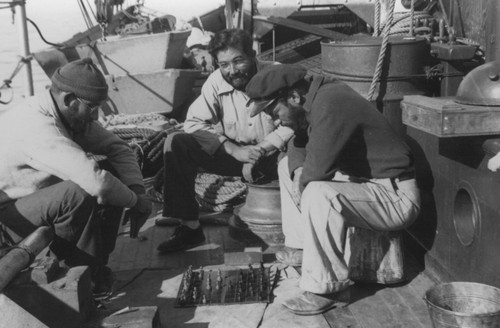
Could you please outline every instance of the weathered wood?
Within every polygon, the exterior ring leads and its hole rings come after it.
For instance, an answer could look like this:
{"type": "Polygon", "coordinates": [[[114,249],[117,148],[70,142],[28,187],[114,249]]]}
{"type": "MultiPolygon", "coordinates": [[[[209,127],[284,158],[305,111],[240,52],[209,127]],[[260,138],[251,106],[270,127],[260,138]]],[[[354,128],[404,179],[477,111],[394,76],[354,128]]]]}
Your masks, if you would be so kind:
{"type": "Polygon", "coordinates": [[[473,106],[456,103],[453,98],[441,98],[421,96],[405,96],[401,103],[402,113],[402,122],[407,125],[417,129],[439,137],[471,136],[486,135],[500,134],[500,107],[482,106],[473,106]]]}
{"type": "MultiPolygon", "coordinates": [[[[154,225],[154,219],[150,219],[143,228],[141,233],[148,238],[142,242],[130,239],[127,234],[121,234],[115,252],[111,257],[110,267],[114,270],[131,270],[117,273],[116,289],[125,286],[117,293],[124,296],[115,298],[107,304],[108,309],[118,310],[126,306],[137,306],[154,305],[158,306],[163,326],[202,325],[210,322],[209,326],[223,323],[225,314],[216,308],[206,307],[197,309],[191,308],[174,308],[175,300],[183,271],[191,264],[195,268],[209,263],[215,267],[221,267],[224,262],[224,252],[244,251],[248,245],[229,236],[229,226],[211,225],[202,225],[207,239],[205,244],[188,251],[165,254],[159,254],[155,248],[173,232],[174,227],[159,227],[154,225]],[[137,277],[143,268],[154,268],[154,270],[147,270],[137,277]],[[141,248],[139,252],[133,254],[133,248],[141,248]],[[168,270],[158,270],[161,268],[173,268],[168,270]],[[136,260],[135,256],[145,258],[136,260]]],[[[259,324],[259,328],[290,328],[294,327],[341,328],[363,328],[367,327],[406,328],[405,324],[413,320],[407,327],[430,327],[425,303],[421,301],[421,296],[433,283],[411,257],[405,258],[405,266],[418,266],[408,270],[410,279],[407,283],[395,284],[388,288],[382,285],[357,283],[351,287],[351,304],[345,308],[331,310],[322,315],[310,316],[298,316],[291,313],[282,305],[282,301],[299,291],[298,284],[299,274],[290,267],[283,271],[282,278],[277,285],[273,302],[267,305],[264,310],[254,308],[251,303],[233,306],[235,314],[250,313],[247,311],[261,311],[262,320],[259,324]],[[401,288],[406,289],[400,293],[401,288]]],[[[266,264],[274,260],[274,254],[269,254],[280,248],[263,248],[263,257],[266,264]]]]}
{"type": "Polygon", "coordinates": [[[160,328],[161,326],[158,310],[157,306],[144,306],[140,307],[127,307],[122,310],[111,315],[105,318],[102,322],[101,326],[106,327],[118,327],[141,328],[160,328]]]}
{"type": "Polygon", "coordinates": [[[343,307],[339,308],[335,308],[323,314],[324,317],[328,322],[331,328],[360,328],[359,324],[358,324],[356,319],[348,307],[343,307]]]}
{"type": "Polygon", "coordinates": [[[0,312],[0,327],[5,328],[15,327],[30,328],[50,328],[27,311],[3,294],[0,293],[0,309],[2,309],[0,312]]]}

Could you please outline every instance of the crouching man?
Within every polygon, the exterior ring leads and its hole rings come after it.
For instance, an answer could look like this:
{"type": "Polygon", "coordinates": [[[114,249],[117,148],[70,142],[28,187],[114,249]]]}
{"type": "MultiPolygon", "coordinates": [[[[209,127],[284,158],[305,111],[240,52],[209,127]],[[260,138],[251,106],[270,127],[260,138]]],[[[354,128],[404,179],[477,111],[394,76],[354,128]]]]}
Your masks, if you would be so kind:
{"type": "Polygon", "coordinates": [[[88,265],[91,269],[95,293],[105,292],[110,286],[111,271],[106,266],[109,254],[113,251],[116,239],[122,208],[130,208],[130,218],[139,229],[151,212],[151,203],[146,196],[141,172],[134,155],[127,143],[99,125],[96,121],[100,104],[107,98],[108,88],[104,76],[89,58],[67,63],[53,74],[51,88],[38,97],[31,97],[18,106],[0,114],[0,221],[15,235],[24,238],[39,226],[45,225],[53,228],[55,237],[50,246],[52,252],[68,266],[88,265]],[[87,153],[106,156],[111,170],[116,173],[116,177],[108,171],[100,168],[97,162],[88,157],[87,153]]]}
{"type": "Polygon", "coordinates": [[[284,306],[293,313],[300,315],[312,315],[324,312],[347,300],[352,283],[344,254],[346,230],[349,225],[379,231],[386,231],[403,229],[412,223],[418,215],[420,204],[420,196],[414,176],[413,158],[408,147],[392,128],[380,112],[360,95],[344,83],[321,76],[305,79],[306,72],[303,68],[292,65],[269,66],[258,73],[251,79],[246,88],[247,95],[262,105],[255,107],[255,112],[264,111],[273,116],[276,123],[295,129],[295,136],[289,146],[288,156],[280,165],[280,181],[282,188],[282,206],[295,206],[298,216],[283,216],[283,228],[289,248],[275,255],[280,260],[302,265],[302,274],[299,285],[302,291],[300,295],[284,301],[284,306]]]}

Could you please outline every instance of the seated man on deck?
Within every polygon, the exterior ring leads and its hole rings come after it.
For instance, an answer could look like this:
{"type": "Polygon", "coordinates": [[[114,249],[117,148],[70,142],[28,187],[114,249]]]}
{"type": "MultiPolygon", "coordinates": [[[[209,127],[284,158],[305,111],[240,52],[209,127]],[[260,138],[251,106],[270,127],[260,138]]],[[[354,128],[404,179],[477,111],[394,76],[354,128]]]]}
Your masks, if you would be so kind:
{"type": "Polygon", "coordinates": [[[209,43],[208,50],[219,66],[207,79],[202,87],[201,94],[189,108],[184,125],[185,133],[171,134],[166,138],[164,152],[164,180],[163,195],[164,199],[163,218],[158,219],[156,223],[161,226],[173,218],[180,219],[180,224],[169,238],[158,246],[159,252],[167,252],[183,250],[205,242],[205,237],[199,222],[199,206],[195,197],[195,179],[200,168],[211,173],[227,176],[242,176],[251,181],[256,171],[277,178],[277,157],[279,153],[276,149],[282,149],[293,134],[292,130],[283,127],[276,129],[271,117],[264,112],[251,118],[249,114],[253,105],[243,90],[252,76],[264,67],[274,65],[269,62],[261,62],[256,59],[251,36],[242,29],[228,29],[215,34],[209,43]]]}
{"type": "Polygon", "coordinates": [[[53,227],[55,236],[49,248],[68,267],[83,265],[90,265],[94,294],[108,292],[113,277],[111,271],[106,265],[109,255],[114,248],[123,207],[129,208],[130,220],[140,228],[151,212],[151,203],[145,195],[142,175],[134,154],[126,142],[100,126],[96,121],[100,104],[107,99],[108,89],[104,76],[89,58],[68,63],[53,73],[51,89],[39,96],[29,98],[18,106],[0,114],[0,197],[0,221],[13,234],[23,239],[41,225],[53,227]],[[108,171],[100,168],[96,161],[88,157],[87,153],[106,156],[111,170],[117,173],[117,178],[108,171]]]}
{"type": "Polygon", "coordinates": [[[305,79],[306,69],[292,65],[277,65],[260,70],[248,83],[246,89],[247,95],[256,101],[254,116],[261,110],[270,113],[282,126],[288,126],[295,130],[295,138],[290,141],[288,155],[279,164],[280,181],[282,188],[282,207],[291,204],[297,207],[299,216],[283,216],[283,229],[289,246],[288,236],[293,235],[293,247],[303,250],[289,248],[277,254],[277,258],[295,265],[302,265],[302,275],[300,281],[301,294],[282,303],[288,310],[299,315],[310,315],[322,313],[334,307],[349,294],[348,288],[352,283],[344,255],[346,228],[352,226],[379,231],[386,231],[403,229],[412,223],[418,215],[420,204],[419,192],[414,175],[413,159],[408,146],[396,133],[383,116],[373,105],[344,83],[321,76],[305,79]],[[275,99],[275,105],[269,106],[271,99],[275,99]]]}

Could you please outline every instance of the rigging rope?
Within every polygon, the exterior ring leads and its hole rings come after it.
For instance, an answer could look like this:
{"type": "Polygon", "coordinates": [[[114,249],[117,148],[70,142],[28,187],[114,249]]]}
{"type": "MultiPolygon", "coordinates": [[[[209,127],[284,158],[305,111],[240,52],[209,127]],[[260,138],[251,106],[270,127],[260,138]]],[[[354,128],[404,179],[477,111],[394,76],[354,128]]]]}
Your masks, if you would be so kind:
{"type": "MultiPolygon", "coordinates": [[[[20,59],[14,70],[11,75],[8,79],[3,80],[3,84],[0,86],[0,90],[5,89],[12,89],[10,85],[12,83],[12,79],[18,74],[21,69],[23,65],[30,61],[34,57],[31,56],[27,57],[20,57],[20,59]]],[[[8,101],[4,101],[0,100],[0,104],[4,104],[4,105],[8,104],[12,101],[13,97],[13,93],[12,91],[11,97],[8,101]]]]}
{"type": "Polygon", "coordinates": [[[375,72],[372,80],[368,94],[367,100],[372,101],[375,91],[376,85],[380,78],[382,71],[385,58],[386,51],[388,43],[390,29],[392,24],[395,4],[395,0],[391,0],[389,8],[389,15],[386,20],[386,23],[383,30],[381,49],[380,50],[378,60],[376,66],[375,72]]]}

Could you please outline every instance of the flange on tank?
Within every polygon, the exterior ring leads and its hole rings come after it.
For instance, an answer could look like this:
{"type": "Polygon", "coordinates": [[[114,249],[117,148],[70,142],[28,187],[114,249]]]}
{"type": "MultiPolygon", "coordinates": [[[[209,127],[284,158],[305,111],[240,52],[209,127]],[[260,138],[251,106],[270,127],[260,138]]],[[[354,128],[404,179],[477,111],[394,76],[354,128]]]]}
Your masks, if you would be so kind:
{"type": "MultiPolygon", "coordinates": [[[[404,127],[401,122],[401,112],[400,103],[405,95],[429,95],[427,76],[424,68],[429,65],[430,57],[430,47],[426,39],[418,37],[393,36],[389,38],[381,73],[376,89],[376,105],[397,131],[404,135],[404,127]]],[[[372,37],[364,35],[357,35],[340,40],[321,42],[322,71],[325,75],[333,77],[346,83],[363,96],[367,97],[375,73],[383,39],[379,37],[372,37]]]]}
{"type": "Polygon", "coordinates": [[[496,60],[479,66],[468,73],[460,84],[457,92],[455,102],[468,105],[485,106],[500,106],[500,60],[496,60]]]}

